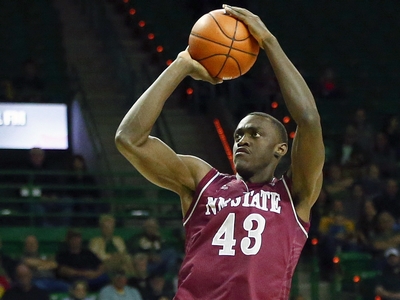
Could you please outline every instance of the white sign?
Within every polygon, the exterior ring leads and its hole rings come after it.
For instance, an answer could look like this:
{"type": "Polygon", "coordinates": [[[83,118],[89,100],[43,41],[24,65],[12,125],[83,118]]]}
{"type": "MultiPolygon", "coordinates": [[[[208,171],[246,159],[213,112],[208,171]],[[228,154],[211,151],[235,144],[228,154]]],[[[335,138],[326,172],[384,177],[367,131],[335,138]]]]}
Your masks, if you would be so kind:
{"type": "Polygon", "coordinates": [[[34,147],[38,147],[44,149],[58,149],[63,150],[68,149],[68,125],[67,104],[17,103],[0,103],[0,149],[29,149],[34,147]]]}

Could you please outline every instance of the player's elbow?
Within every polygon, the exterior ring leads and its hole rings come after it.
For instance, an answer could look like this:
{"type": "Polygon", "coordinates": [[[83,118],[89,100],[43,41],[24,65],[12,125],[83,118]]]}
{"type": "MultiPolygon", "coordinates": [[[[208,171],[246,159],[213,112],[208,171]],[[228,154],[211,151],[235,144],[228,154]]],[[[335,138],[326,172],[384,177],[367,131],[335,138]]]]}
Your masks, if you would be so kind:
{"type": "Polygon", "coordinates": [[[316,127],[320,127],[321,125],[320,115],[319,114],[317,110],[311,109],[313,110],[306,111],[303,113],[299,119],[300,120],[296,120],[297,124],[300,126],[305,126],[314,128],[316,127]]]}
{"type": "Polygon", "coordinates": [[[136,149],[141,147],[144,143],[147,137],[147,136],[138,135],[134,132],[129,130],[128,131],[120,128],[119,127],[115,135],[115,144],[119,152],[124,153],[128,152],[132,153],[136,149]]]}
{"type": "Polygon", "coordinates": [[[115,136],[115,144],[117,148],[120,152],[123,152],[123,149],[126,149],[131,143],[130,139],[127,133],[122,130],[119,128],[116,133],[115,136]]]}

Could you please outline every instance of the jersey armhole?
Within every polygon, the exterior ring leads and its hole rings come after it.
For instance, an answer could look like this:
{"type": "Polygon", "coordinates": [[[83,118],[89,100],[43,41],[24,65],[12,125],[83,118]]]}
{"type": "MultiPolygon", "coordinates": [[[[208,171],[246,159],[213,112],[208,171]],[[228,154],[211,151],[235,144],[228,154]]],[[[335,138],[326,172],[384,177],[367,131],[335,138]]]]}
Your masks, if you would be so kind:
{"type": "Polygon", "coordinates": [[[188,210],[185,215],[183,219],[183,225],[185,226],[188,221],[193,213],[203,192],[219,173],[215,168],[212,168],[200,181],[196,188],[195,193],[193,196],[193,198],[188,210]]]}

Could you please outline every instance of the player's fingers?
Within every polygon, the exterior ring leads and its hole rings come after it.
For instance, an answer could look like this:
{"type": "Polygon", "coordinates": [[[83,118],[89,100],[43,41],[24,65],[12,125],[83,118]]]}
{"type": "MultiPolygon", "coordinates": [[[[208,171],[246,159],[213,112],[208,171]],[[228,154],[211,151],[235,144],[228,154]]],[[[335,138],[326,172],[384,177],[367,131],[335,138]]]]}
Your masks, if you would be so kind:
{"type": "Polygon", "coordinates": [[[246,9],[238,7],[232,6],[225,4],[223,4],[223,7],[228,14],[241,18],[239,17],[247,17],[253,15],[251,12],[246,9]]]}

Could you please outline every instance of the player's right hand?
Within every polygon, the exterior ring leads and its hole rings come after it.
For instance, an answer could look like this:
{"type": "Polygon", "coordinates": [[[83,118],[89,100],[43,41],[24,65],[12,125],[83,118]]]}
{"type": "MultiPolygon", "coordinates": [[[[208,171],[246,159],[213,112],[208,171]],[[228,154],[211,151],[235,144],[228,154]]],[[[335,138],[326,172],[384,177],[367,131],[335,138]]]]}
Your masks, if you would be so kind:
{"type": "Polygon", "coordinates": [[[211,76],[205,68],[197,61],[193,59],[192,58],[189,53],[187,47],[186,49],[178,54],[178,59],[182,59],[190,65],[190,70],[189,74],[193,79],[198,80],[206,81],[211,83],[212,84],[218,84],[223,82],[223,80],[219,78],[215,78],[211,76]]]}

